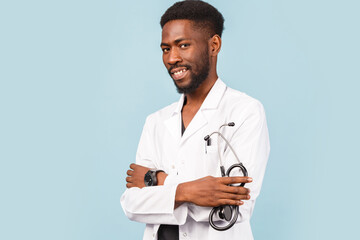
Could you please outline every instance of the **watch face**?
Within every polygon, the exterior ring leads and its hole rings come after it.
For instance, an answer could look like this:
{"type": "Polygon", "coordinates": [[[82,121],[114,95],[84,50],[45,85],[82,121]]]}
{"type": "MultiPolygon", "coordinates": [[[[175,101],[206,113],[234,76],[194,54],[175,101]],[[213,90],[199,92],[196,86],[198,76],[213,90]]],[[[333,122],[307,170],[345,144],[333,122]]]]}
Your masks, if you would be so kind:
{"type": "Polygon", "coordinates": [[[146,173],[144,179],[147,186],[152,186],[153,184],[153,180],[151,176],[152,175],[148,173],[150,172],[146,173]]]}

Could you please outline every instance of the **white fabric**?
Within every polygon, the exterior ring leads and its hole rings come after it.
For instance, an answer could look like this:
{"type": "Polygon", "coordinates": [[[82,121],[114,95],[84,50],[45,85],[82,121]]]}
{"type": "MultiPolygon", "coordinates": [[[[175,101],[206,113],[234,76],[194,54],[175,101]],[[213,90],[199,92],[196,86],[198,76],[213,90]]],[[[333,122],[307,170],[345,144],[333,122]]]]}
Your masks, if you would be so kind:
{"type": "MultiPolygon", "coordinates": [[[[262,104],[257,100],[245,94],[227,87],[219,78],[212,88],[199,110],[190,123],[181,137],[181,111],[184,99],[183,94],[178,102],[168,106],[148,116],[140,140],[136,157],[136,163],[150,168],[163,169],[168,175],[163,186],[127,189],[121,197],[121,204],[125,213],[130,220],[146,223],[146,227],[143,240],[157,239],[157,231],[160,224],[179,224],[180,239],[207,239],[212,240],[237,239],[248,240],[253,239],[249,220],[252,214],[256,199],[260,192],[270,148],[265,114],[262,104]],[[176,188],[179,183],[193,180],[210,175],[215,176],[220,176],[219,163],[217,149],[217,135],[212,135],[212,144],[205,149],[204,137],[217,130],[222,124],[235,121],[235,127],[224,127],[220,130],[230,142],[241,161],[248,170],[249,176],[253,178],[253,182],[245,186],[250,189],[251,200],[245,201],[244,205],[240,206],[240,215],[236,224],[227,231],[216,231],[207,223],[211,207],[202,207],[189,203],[183,204],[174,210],[176,188]]],[[[237,161],[227,146],[220,140],[226,169],[237,161]]]]}

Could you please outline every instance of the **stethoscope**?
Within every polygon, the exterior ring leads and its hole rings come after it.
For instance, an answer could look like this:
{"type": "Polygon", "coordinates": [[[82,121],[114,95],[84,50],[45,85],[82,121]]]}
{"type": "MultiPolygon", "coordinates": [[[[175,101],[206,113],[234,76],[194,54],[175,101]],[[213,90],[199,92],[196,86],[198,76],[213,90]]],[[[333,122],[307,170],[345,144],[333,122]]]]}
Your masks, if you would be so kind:
{"type": "MultiPolygon", "coordinates": [[[[222,231],[226,230],[232,227],[235,223],[238,217],[239,213],[239,206],[231,205],[221,205],[223,206],[214,207],[211,211],[209,215],[209,223],[215,230],[222,231]],[[216,225],[215,223],[214,216],[218,216],[223,222],[228,223],[224,226],[216,225]]],[[[233,170],[236,169],[240,170],[244,176],[248,176],[247,170],[243,165],[239,159],[236,153],[227,139],[223,135],[220,131],[221,128],[227,126],[233,127],[235,125],[234,121],[226,124],[221,125],[218,130],[204,137],[206,143],[205,147],[211,145],[211,135],[216,134],[222,138],[226,143],[235,157],[238,162],[237,164],[234,164],[225,172],[224,162],[223,162],[220,151],[220,140],[217,141],[217,147],[220,163],[220,169],[222,177],[228,177],[233,170]]],[[[241,183],[239,186],[243,187],[246,183],[241,183]]]]}

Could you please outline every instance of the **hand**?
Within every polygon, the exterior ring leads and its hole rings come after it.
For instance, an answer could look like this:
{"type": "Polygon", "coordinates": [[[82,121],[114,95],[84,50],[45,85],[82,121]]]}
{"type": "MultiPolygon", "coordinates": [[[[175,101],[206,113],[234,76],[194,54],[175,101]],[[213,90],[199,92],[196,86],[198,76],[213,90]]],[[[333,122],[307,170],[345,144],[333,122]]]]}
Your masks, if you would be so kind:
{"type": "Polygon", "coordinates": [[[250,200],[250,190],[244,187],[234,186],[227,186],[230,184],[244,183],[248,183],[252,182],[252,178],[246,177],[215,177],[209,176],[197,180],[180,184],[178,186],[175,197],[176,205],[177,206],[184,202],[190,202],[200,206],[213,207],[223,205],[242,205],[244,202],[240,200],[250,200]]]}
{"type": "Polygon", "coordinates": [[[131,165],[130,163],[130,168],[127,172],[128,177],[126,177],[126,182],[127,182],[126,186],[127,188],[136,187],[142,188],[145,187],[144,178],[145,174],[151,169],[143,166],[132,163],[131,165]]]}
{"type": "MultiPolygon", "coordinates": [[[[127,171],[128,178],[127,176],[126,178],[126,182],[127,182],[126,186],[127,188],[136,187],[142,188],[145,187],[144,179],[145,175],[145,174],[151,169],[146,167],[132,163],[130,166],[130,170],[127,171]]],[[[163,172],[159,172],[158,174],[157,172],[158,185],[163,185],[164,182],[166,177],[167,177],[167,174],[163,172]]]]}

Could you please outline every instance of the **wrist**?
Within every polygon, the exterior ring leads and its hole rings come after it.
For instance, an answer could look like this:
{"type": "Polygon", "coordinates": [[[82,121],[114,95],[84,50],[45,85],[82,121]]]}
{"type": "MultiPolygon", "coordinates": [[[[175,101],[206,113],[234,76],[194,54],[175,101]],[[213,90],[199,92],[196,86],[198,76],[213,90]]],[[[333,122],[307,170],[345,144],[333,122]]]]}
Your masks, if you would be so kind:
{"type": "Polygon", "coordinates": [[[159,172],[157,173],[158,185],[164,185],[164,183],[168,174],[167,174],[164,172],[159,172]]]}
{"type": "Polygon", "coordinates": [[[188,183],[180,183],[177,187],[175,197],[175,202],[179,204],[189,201],[187,200],[187,196],[186,185],[188,183]]]}
{"type": "Polygon", "coordinates": [[[144,178],[144,182],[145,186],[152,186],[163,185],[163,183],[165,180],[166,176],[160,175],[161,177],[161,184],[158,179],[159,173],[164,172],[163,170],[157,170],[149,169],[145,174],[144,178]]]}

